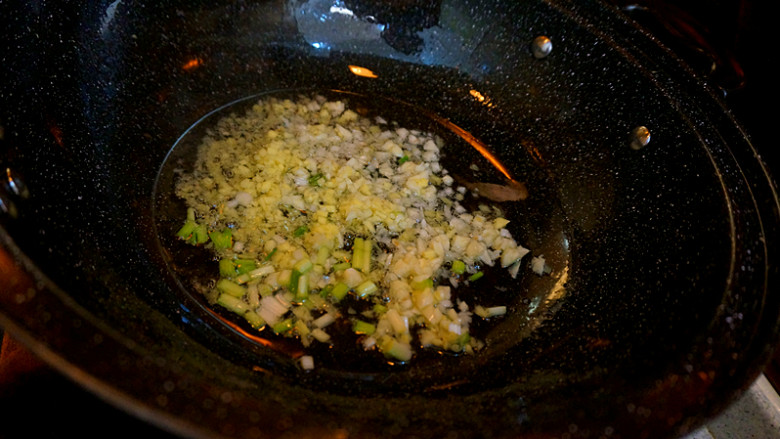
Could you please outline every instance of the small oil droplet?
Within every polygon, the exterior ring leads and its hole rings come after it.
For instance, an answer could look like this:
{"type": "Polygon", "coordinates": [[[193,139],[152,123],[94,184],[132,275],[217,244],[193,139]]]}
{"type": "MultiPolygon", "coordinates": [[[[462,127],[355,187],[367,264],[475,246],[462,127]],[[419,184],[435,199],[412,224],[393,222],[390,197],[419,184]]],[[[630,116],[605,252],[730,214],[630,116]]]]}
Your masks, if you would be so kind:
{"type": "Polygon", "coordinates": [[[644,126],[638,126],[632,130],[630,138],[630,144],[631,148],[635,150],[639,150],[643,148],[649,144],[651,137],[650,131],[644,126]]]}
{"type": "Polygon", "coordinates": [[[551,53],[552,49],[552,43],[550,39],[546,36],[537,36],[533,41],[531,48],[533,54],[535,58],[540,59],[547,57],[551,53]]]}

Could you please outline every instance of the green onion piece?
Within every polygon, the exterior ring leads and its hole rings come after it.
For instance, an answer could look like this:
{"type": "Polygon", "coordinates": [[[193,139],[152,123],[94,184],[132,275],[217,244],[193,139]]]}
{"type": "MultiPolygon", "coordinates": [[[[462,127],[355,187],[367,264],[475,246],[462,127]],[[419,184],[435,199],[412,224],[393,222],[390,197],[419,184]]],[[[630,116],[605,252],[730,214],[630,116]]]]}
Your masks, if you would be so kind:
{"type": "Polygon", "coordinates": [[[426,289],[427,288],[432,288],[433,286],[433,280],[432,278],[428,278],[422,281],[412,282],[410,284],[415,291],[421,291],[426,289]]]}
{"type": "Polygon", "coordinates": [[[364,253],[363,249],[364,245],[364,238],[355,238],[353,242],[352,251],[352,259],[351,263],[353,267],[360,270],[363,266],[362,258],[364,257],[364,253]]]}
{"type": "Polygon", "coordinates": [[[266,261],[269,261],[277,251],[278,248],[275,247],[265,258],[266,261]]]}
{"type": "Polygon", "coordinates": [[[300,237],[304,235],[308,230],[307,226],[300,226],[293,231],[293,236],[296,237],[300,237]]]}
{"type": "Polygon", "coordinates": [[[319,265],[325,265],[326,262],[330,254],[330,250],[329,248],[325,246],[321,246],[318,250],[318,252],[316,258],[316,263],[319,265]]]}
{"type": "Polygon", "coordinates": [[[306,274],[313,268],[313,264],[307,257],[297,262],[292,271],[289,284],[289,288],[297,300],[302,300],[308,297],[308,277],[306,274]]]}
{"type": "Polygon", "coordinates": [[[325,287],[320,290],[319,295],[324,298],[331,294],[333,287],[332,283],[325,286],[325,287]]]}
{"type": "Polygon", "coordinates": [[[181,239],[186,240],[190,238],[195,230],[199,226],[193,221],[187,221],[179,230],[176,235],[181,239]]]}
{"type": "Polygon", "coordinates": [[[230,280],[226,279],[221,279],[216,283],[216,288],[221,292],[236,297],[243,297],[246,293],[246,288],[230,280]]]}
{"type": "Polygon", "coordinates": [[[471,335],[467,332],[462,334],[456,339],[456,343],[460,346],[462,347],[466,345],[471,339],[471,335]]]}
{"type": "Polygon", "coordinates": [[[257,265],[255,261],[250,259],[236,259],[234,262],[237,274],[241,274],[248,273],[256,269],[257,269],[257,265]]]}
{"type": "Polygon", "coordinates": [[[338,302],[346,296],[350,289],[348,285],[342,282],[338,282],[340,283],[335,284],[332,289],[330,293],[333,298],[338,302]]]}
{"type": "Polygon", "coordinates": [[[475,281],[481,278],[484,274],[484,272],[480,271],[471,275],[468,279],[470,281],[475,281]]]}
{"type": "Polygon", "coordinates": [[[277,270],[271,265],[264,265],[257,268],[252,269],[247,273],[250,279],[256,279],[261,278],[273,273],[277,270]]]}
{"type": "Polygon", "coordinates": [[[391,357],[401,361],[407,361],[411,359],[412,355],[411,347],[407,344],[401,343],[393,339],[389,339],[389,340],[381,344],[379,347],[385,356],[391,357]]]}
{"type": "Polygon", "coordinates": [[[217,299],[217,303],[227,309],[235,313],[243,316],[245,312],[250,311],[248,304],[239,298],[232,295],[226,293],[222,293],[217,299]]]}
{"type": "Polygon", "coordinates": [[[289,280],[287,284],[290,291],[296,296],[297,296],[298,287],[299,283],[299,279],[301,278],[301,272],[295,269],[293,269],[290,275],[289,280]]]}
{"type": "Polygon", "coordinates": [[[310,310],[315,309],[321,309],[326,306],[327,303],[321,295],[313,294],[309,296],[309,299],[303,304],[308,304],[311,306],[310,310]]]}
{"type": "Polygon", "coordinates": [[[459,275],[461,275],[465,273],[466,267],[465,263],[463,261],[459,260],[454,260],[452,263],[451,269],[452,273],[459,275]]]}
{"type": "Polygon", "coordinates": [[[227,249],[232,247],[232,229],[227,228],[220,232],[214,231],[207,232],[216,249],[227,249]]]}
{"type": "Polygon", "coordinates": [[[368,295],[372,294],[378,291],[377,285],[370,281],[365,281],[356,287],[355,290],[356,294],[360,297],[364,297],[368,295]]]}
{"type": "Polygon", "coordinates": [[[305,337],[309,335],[311,331],[304,321],[298,319],[295,323],[294,327],[296,331],[301,337],[305,337]]]}
{"type": "Polygon", "coordinates": [[[351,264],[348,262],[342,262],[344,263],[340,263],[333,265],[332,270],[334,272],[342,271],[351,268],[351,264]]]}
{"type": "Polygon", "coordinates": [[[304,258],[300,260],[299,260],[294,267],[294,270],[296,270],[301,274],[307,273],[309,271],[313,268],[313,264],[308,258],[304,258]]]}
{"type": "Polygon", "coordinates": [[[368,273],[370,270],[371,261],[373,246],[373,241],[369,239],[365,239],[363,243],[361,261],[360,259],[361,264],[358,268],[364,273],[368,273]]]}
{"type": "Polygon", "coordinates": [[[353,331],[357,334],[361,334],[370,335],[374,333],[376,329],[376,327],[374,324],[360,320],[355,320],[353,324],[353,331]]]}
{"type": "Polygon", "coordinates": [[[266,323],[259,314],[253,311],[249,310],[243,314],[245,319],[249,322],[252,327],[258,329],[263,327],[266,323]]]}
{"type": "Polygon", "coordinates": [[[305,300],[309,295],[309,276],[302,274],[298,279],[298,283],[297,288],[295,292],[295,300],[300,301],[305,300]]]}
{"type": "Polygon", "coordinates": [[[236,271],[234,263],[228,259],[220,259],[219,264],[219,272],[221,277],[227,278],[231,278],[236,275],[236,271]]]}
{"type": "Polygon", "coordinates": [[[249,322],[252,327],[259,329],[265,325],[265,321],[255,312],[250,309],[248,304],[239,298],[223,293],[217,299],[217,303],[227,309],[245,318],[249,322]]]}
{"type": "Polygon", "coordinates": [[[191,244],[197,245],[206,243],[209,239],[208,232],[207,228],[203,225],[197,225],[192,234],[190,238],[187,242],[191,244]]]}
{"type": "Polygon", "coordinates": [[[378,314],[382,314],[388,311],[388,307],[382,304],[378,303],[374,305],[372,309],[374,313],[378,314]]]}
{"type": "Polygon", "coordinates": [[[258,286],[258,292],[261,297],[267,297],[272,295],[274,291],[272,287],[270,285],[266,284],[263,283],[258,286]]]}
{"type": "MultiPolygon", "coordinates": [[[[291,283],[292,274],[292,270],[282,270],[278,272],[277,277],[277,281],[279,285],[286,286],[290,287],[291,283]]],[[[297,279],[296,279],[294,284],[297,285],[297,279]]]]}
{"type": "Polygon", "coordinates": [[[321,179],[325,176],[321,173],[311,175],[308,179],[308,182],[310,186],[320,186],[319,181],[321,179]]]}
{"type": "Polygon", "coordinates": [[[293,324],[292,319],[289,318],[278,322],[272,326],[273,331],[278,334],[281,334],[286,332],[293,328],[293,324]]]}
{"type": "Polygon", "coordinates": [[[404,155],[398,159],[398,165],[401,165],[411,159],[409,157],[408,155],[404,155]]]}

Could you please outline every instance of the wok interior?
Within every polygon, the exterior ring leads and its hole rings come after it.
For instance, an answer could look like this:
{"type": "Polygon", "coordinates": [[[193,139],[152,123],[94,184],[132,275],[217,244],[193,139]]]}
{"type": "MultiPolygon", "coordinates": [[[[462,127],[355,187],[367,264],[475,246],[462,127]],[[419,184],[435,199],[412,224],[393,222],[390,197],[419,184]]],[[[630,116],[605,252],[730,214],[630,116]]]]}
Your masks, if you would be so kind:
{"type": "MultiPolygon", "coordinates": [[[[444,1],[432,10],[404,16],[380,9],[394,30],[403,25],[422,32],[380,33],[366,12],[343,23],[341,15],[314,2],[245,5],[147,5],[144,14],[120,4],[108,20],[106,9],[89,11],[75,19],[90,31],[74,33],[79,50],[52,45],[68,61],[41,60],[58,81],[51,91],[61,98],[43,101],[49,132],[23,141],[36,143],[36,155],[20,154],[16,162],[27,171],[32,198],[24,208],[21,219],[6,226],[18,245],[81,307],[137,349],[218,388],[241,392],[252,411],[271,413],[317,408],[323,417],[370,420],[377,427],[395,423],[382,414],[402,411],[412,424],[429,416],[431,398],[440,398],[441,425],[424,427],[440,433],[450,423],[481,430],[480,416],[501,419],[488,429],[494,433],[523,424],[517,413],[529,410],[542,426],[575,403],[599,398],[621,407],[639,400],[667,374],[692,372],[712,353],[713,321],[722,317],[731,286],[739,280],[741,291],[761,290],[762,277],[733,273],[737,263],[763,270],[762,245],[745,226],[742,181],[731,163],[717,154],[724,139],[701,129],[709,123],[692,102],[684,109],[676,99],[681,91],[650,74],[652,60],[630,57],[610,37],[591,31],[557,8],[543,3],[495,6],[444,1]],[[215,108],[247,97],[282,90],[347,91],[366,99],[389,100],[445,118],[484,142],[517,179],[526,182],[531,198],[507,205],[518,241],[546,257],[554,272],[542,278],[527,272],[501,286],[509,291],[510,314],[486,333],[486,350],[474,356],[431,357],[401,368],[325,368],[303,374],[289,356],[251,341],[209,309],[183,284],[170,237],[183,218],[174,198],[165,157],[192,160],[191,147],[171,148],[188,128],[215,108]],[[545,59],[534,59],[527,47],[537,34],[553,36],[555,51],[545,59]],[[640,124],[649,127],[653,140],[641,151],[629,147],[629,132],[640,124]],[[344,25],[338,33],[308,18],[321,11],[324,21],[344,25]],[[371,69],[378,77],[366,78],[351,73],[349,64],[371,69]],[[444,395],[460,394],[467,402],[445,402],[444,395]],[[437,17],[438,36],[422,17],[437,17]],[[357,413],[366,398],[373,406],[357,413]],[[462,43],[446,45],[444,35],[462,43]]],[[[479,157],[455,137],[451,163],[456,169],[479,157]]],[[[316,424],[316,420],[301,422],[300,429],[316,424]]],[[[360,5],[344,4],[359,15],[360,5]]],[[[206,414],[203,423],[218,422],[206,414]]]]}

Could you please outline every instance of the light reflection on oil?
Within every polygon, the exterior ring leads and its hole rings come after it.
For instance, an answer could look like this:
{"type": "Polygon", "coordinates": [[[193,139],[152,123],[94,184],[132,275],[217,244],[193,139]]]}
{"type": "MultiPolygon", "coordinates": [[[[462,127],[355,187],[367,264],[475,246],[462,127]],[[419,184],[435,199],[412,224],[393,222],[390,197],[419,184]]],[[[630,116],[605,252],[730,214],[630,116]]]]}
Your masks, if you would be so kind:
{"type": "Polygon", "coordinates": [[[249,331],[229,319],[222,316],[210,309],[206,310],[216,318],[236,332],[245,338],[260,345],[287,355],[294,359],[298,358],[304,354],[302,349],[288,345],[283,342],[277,342],[263,337],[258,333],[263,328],[256,328],[252,331],[249,331]]]}
{"type": "Polygon", "coordinates": [[[376,78],[379,76],[371,70],[367,68],[359,66],[353,65],[349,65],[348,67],[350,71],[354,74],[358,76],[369,78],[376,78]]]}
{"type": "Polygon", "coordinates": [[[190,59],[182,65],[182,69],[185,71],[191,71],[199,67],[203,64],[203,60],[197,57],[190,59]]]}
{"type": "Polygon", "coordinates": [[[531,333],[542,324],[545,319],[544,312],[552,307],[566,296],[566,290],[565,286],[568,280],[569,268],[567,264],[562,270],[555,283],[546,294],[535,296],[529,304],[527,311],[528,325],[522,330],[526,333],[531,333]]]}
{"type": "Polygon", "coordinates": [[[508,170],[495,156],[488,148],[485,144],[470,133],[447,119],[431,114],[431,116],[438,122],[456,134],[471,145],[474,148],[496,168],[500,172],[510,181],[514,181],[514,180],[508,170]]]}
{"type": "Polygon", "coordinates": [[[469,94],[473,97],[479,102],[488,107],[492,107],[494,105],[493,104],[492,100],[488,97],[479,92],[478,90],[473,89],[469,91],[469,94]]]}

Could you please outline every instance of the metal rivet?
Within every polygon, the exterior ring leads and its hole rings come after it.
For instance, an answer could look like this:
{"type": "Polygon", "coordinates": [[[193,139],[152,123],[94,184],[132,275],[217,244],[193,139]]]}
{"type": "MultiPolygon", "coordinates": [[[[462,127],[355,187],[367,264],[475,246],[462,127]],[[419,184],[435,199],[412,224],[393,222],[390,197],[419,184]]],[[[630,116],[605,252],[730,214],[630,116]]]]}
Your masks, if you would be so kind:
{"type": "Polygon", "coordinates": [[[552,50],[552,43],[550,39],[546,36],[537,36],[533,41],[531,48],[533,54],[535,58],[540,59],[544,58],[550,54],[552,50]]]}
{"type": "Polygon", "coordinates": [[[651,136],[650,131],[644,126],[638,126],[632,130],[630,140],[630,144],[631,148],[635,150],[639,150],[645,147],[650,142],[651,136]]]}

